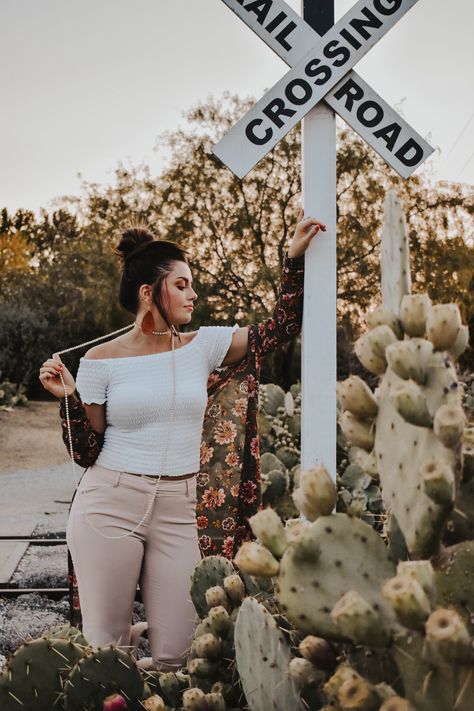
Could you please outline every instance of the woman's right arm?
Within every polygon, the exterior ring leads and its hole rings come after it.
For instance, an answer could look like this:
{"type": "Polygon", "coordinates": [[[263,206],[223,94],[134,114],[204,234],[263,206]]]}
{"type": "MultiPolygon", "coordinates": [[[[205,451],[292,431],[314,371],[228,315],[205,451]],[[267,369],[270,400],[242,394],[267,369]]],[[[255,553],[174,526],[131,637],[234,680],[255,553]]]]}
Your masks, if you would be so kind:
{"type": "Polygon", "coordinates": [[[44,388],[60,399],[59,411],[61,420],[63,441],[70,455],[70,445],[66,414],[66,405],[63,386],[59,376],[60,371],[65,384],[68,400],[69,417],[74,461],[81,467],[86,468],[90,466],[96,461],[103,444],[106,425],[105,410],[105,404],[98,404],[84,405],[77,390],[74,379],[56,353],[54,357],[45,361],[40,369],[40,374],[39,378],[44,388]]]}
{"type": "MultiPolygon", "coordinates": [[[[105,405],[94,404],[90,405],[84,405],[77,390],[73,394],[68,396],[69,418],[72,440],[72,445],[74,461],[80,466],[84,468],[90,467],[96,460],[103,446],[105,427],[105,405]]],[[[66,406],[64,395],[60,400],[60,406],[59,410],[62,430],[62,438],[70,456],[70,446],[66,415],[66,406]]]]}

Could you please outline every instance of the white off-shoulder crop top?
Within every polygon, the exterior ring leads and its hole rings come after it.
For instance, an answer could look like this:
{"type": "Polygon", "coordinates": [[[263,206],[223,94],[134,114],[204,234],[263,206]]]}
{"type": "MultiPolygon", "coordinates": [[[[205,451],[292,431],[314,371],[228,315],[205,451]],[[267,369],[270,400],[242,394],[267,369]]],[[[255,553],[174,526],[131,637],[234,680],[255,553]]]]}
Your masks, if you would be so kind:
{"type": "Polygon", "coordinates": [[[166,471],[162,471],[162,462],[170,422],[172,402],[172,351],[138,356],[97,359],[81,358],[76,378],[76,386],[84,404],[106,403],[106,425],[103,446],[95,463],[114,470],[153,475],[177,475],[200,471],[200,448],[204,415],[207,403],[207,382],[209,374],[220,366],[231,344],[233,332],[239,328],[237,324],[233,326],[201,326],[192,340],[187,344],[175,349],[176,367],[176,408],[168,450],[166,471]]]}

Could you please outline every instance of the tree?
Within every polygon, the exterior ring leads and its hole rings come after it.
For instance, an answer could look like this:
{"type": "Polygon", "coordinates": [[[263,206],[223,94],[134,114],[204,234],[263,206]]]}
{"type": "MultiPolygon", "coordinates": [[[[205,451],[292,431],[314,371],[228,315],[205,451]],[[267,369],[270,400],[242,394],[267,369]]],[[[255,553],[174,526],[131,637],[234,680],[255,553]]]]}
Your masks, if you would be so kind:
{"type": "MultiPolygon", "coordinates": [[[[267,317],[275,301],[284,251],[289,243],[300,204],[300,129],[294,129],[242,182],[212,158],[212,146],[254,102],[226,94],[221,100],[209,98],[186,112],[186,126],[160,136],[156,147],[169,153],[169,163],[161,175],[153,177],[145,164],[128,170],[119,164],[114,185],[82,184],[82,195],[58,200],[58,209],[35,220],[33,214],[23,210],[10,217],[5,209],[1,214],[2,233],[16,231],[32,251],[37,270],[8,281],[0,268],[0,286],[4,303],[13,289],[35,294],[35,305],[53,326],[54,344],[75,344],[127,324],[132,320],[116,303],[119,274],[112,248],[118,242],[119,232],[132,219],[145,221],[159,238],[175,239],[188,250],[198,298],[192,328],[204,323],[243,324],[267,317]]],[[[473,318],[474,295],[470,281],[474,270],[473,231],[474,193],[472,186],[430,182],[427,173],[402,180],[352,131],[343,127],[338,130],[338,320],[351,340],[358,334],[362,313],[380,299],[379,255],[385,193],[394,186],[404,203],[410,234],[414,291],[427,290],[434,301],[457,301],[466,321],[473,318]]],[[[298,339],[267,363],[261,377],[287,386],[299,376],[298,339]]],[[[0,343],[2,318],[0,305],[0,343]]]]}

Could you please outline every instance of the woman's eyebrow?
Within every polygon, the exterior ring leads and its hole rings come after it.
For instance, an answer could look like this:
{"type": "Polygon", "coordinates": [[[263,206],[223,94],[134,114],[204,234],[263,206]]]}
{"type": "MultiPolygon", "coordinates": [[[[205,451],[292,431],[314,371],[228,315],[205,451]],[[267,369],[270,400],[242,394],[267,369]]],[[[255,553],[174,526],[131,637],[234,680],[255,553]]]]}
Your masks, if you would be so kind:
{"type": "Polygon", "coordinates": [[[181,279],[185,281],[187,283],[191,283],[192,285],[192,279],[190,280],[186,277],[182,276],[178,276],[176,279],[176,280],[181,279]]]}

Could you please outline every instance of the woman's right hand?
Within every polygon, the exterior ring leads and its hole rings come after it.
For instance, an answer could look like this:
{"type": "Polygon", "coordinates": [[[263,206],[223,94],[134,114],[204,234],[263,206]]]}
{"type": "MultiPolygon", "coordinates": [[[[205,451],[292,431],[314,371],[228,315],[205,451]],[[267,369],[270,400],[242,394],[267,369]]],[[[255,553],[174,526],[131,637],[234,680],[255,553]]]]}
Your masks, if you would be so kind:
{"type": "Polygon", "coordinates": [[[59,398],[64,397],[64,388],[59,374],[61,371],[66,388],[66,394],[69,396],[75,392],[76,384],[73,377],[61,360],[59,355],[53,353],[53,357],[45,361],[40,368],[39,373],[39,379],[44,388],[59,398]]]}

